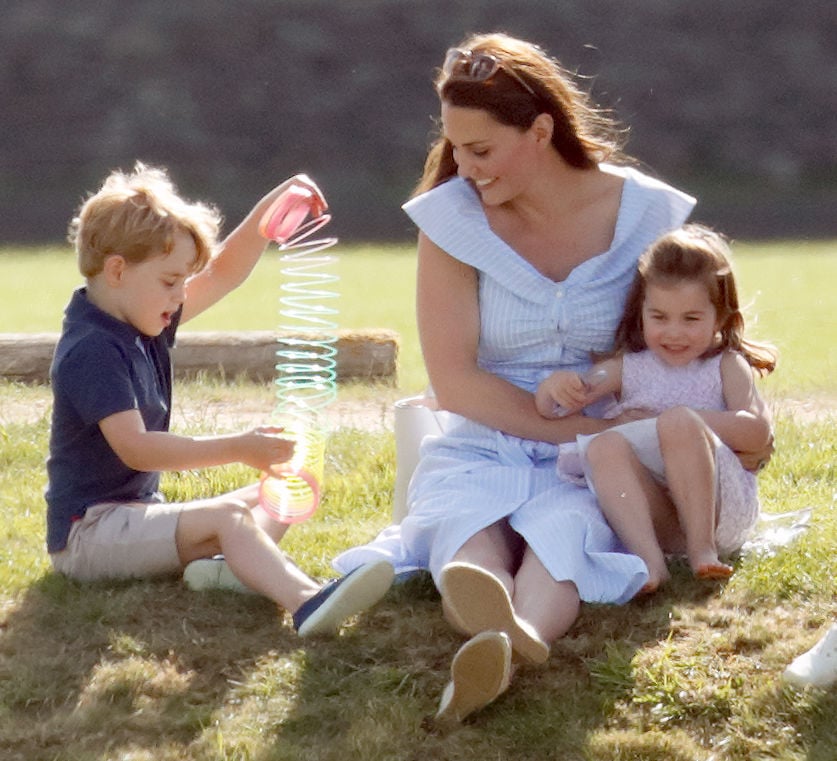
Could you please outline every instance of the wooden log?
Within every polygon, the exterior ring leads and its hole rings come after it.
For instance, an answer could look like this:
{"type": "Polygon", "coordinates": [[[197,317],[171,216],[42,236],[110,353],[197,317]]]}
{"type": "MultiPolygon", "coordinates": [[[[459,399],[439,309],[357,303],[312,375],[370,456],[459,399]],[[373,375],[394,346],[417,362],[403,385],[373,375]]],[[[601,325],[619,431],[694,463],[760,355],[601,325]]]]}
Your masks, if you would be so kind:
{"type": "Polygon", "coordinates": [[[29,334],[9,333],[0,334],[0,376],[15,380],[30,382],[46,382],[48,378],[48,372],[58,335],[57,333],[33,333],[29,334]]]}
{"type": "MultiPolygon", "coordinates": [[[[230,379],[241,377],[259,381],[269,381],[275,377],[276,352],[280,339],[290,335],[271,331],[213,332],[183,332],[179,333],[173,355],[176,378],[189,378],[201,373],[230,379]]],[[[388,329],[337,330],[336,372],[338,381],[353,380],[370,380],[394,383],[397,377],[398,333],[388,329]]],[[[49,367],[58,337],[58,333],[0,333],[0,377],[26,382],[44,383],[48,381],[49,367]]]]}

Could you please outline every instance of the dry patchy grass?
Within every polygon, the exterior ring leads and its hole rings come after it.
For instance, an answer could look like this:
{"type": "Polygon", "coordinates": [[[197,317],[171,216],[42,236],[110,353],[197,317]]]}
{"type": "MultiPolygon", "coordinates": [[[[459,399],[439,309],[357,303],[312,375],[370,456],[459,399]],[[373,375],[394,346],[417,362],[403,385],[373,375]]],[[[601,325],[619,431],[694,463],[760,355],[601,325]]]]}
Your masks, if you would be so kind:
{"type": "MultiPolygon", "coordinates": [[[[626,606],[586,606],[577,624],[555,647],[545,667],[521,669],[510,692],[450,734],[437,734],[424,719],[435,711],[452,655],[462,641],[442,620],[436,590],[425,577],[394,588],[380,606],[348,623],[337,638],[300,641],[283,615],[263,599],[226,593],[191,593],[176,579],[132,583],[79,585],[50,573],[42,549],[42,463],[47,431],[42,413],[33,421],[4,419],[7,400],[26,408],[37,396],[31,389],[5,389],[0,414],[0,492],[6,515],[0,564],[0,757],[9,761],[145,761],[231,761],[380,760],[741,761],[755,759],[834,761],[837,689],[796,691],[781,683],[780,672],[794,656],[811,645],[835,614],[835,437],[833,418],[797,420],[786,414],[779,419],[779,452],[761,478],[764,504],[772,512],[815,506],[813,528],[795,544],[774,555],[750,555],[737,561],[737,572],[727,585],[697,583],[683,566],[675,566],[673,583],[661,594],[626,606]]],[[[341,429],[330,442],[327,501],[316,517],[288,534],[286,548],[306,570],[321,577],[329,574],[329,560],[338,550],[367,539],[386,524],[394,472],[394,444],[379,410],[391,402],[382,389],[351,400],[371,406],[366,429],[341,429]]],[[[259,409],[247,389],[220,391],[204,385],[184,396],[178,425],[206,427],[207,418],[224,427],[234,400],[259,409]]],[[[250,475],[242,469],[220,469],[209,475],[188,474],[166,481],[171,494],[233,486],[250,475]]]]}

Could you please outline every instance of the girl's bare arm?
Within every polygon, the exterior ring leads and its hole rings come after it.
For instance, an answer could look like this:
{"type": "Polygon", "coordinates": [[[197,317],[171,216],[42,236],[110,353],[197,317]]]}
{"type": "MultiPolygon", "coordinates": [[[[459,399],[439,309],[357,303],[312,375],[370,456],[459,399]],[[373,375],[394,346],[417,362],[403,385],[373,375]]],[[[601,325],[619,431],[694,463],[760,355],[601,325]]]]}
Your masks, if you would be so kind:
{"type": "Polygon", "coordinates": [[[769,458],[773,450],[771,417],[767,407],[756,389],[753,371],[741,354],[735,352],[725,352],[720,363],[724,397],[727,408],[726,412],[700,411],[699,413],[716,434],[732,449],[742,454],[742,460],[761,462],[769,458]]]}

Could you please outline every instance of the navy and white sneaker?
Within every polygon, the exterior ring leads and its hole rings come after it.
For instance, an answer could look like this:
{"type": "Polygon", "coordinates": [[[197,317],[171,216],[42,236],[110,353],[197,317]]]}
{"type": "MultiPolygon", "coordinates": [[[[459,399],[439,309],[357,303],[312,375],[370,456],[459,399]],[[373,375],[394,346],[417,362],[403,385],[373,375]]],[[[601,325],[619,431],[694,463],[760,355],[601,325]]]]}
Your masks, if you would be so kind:
{"type": "Polygon", "coordinates": [[[327,582],[316,594],[300,606],[293,616],[293,625],[300,637],[305,637],[336,632],[345,619],[369,608],[381,600],[390,588],[394,578],[394,569],[390,563],[382,560],[360,566],[344,576],[327,582]]]}

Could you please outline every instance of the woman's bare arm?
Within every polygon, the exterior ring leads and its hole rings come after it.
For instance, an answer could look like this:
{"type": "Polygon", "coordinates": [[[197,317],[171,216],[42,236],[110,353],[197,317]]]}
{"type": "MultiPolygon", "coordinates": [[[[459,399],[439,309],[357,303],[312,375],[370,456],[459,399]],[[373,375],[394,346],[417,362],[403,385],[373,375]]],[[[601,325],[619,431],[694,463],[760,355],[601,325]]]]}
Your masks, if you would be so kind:
{"type": "Polygon", "coordinates": [[[473,268],[453,258],[421,233],[418,246],[417,302],[418,324],[422,350],[430,381],[440,407],[509,434],[525,438],[558,443],[571,440],[579,433],[594,433],[605,429],[612,423],[576,415],[557,420],[548,420],[539,414],[535,405],[534,395],[480,368],[477,362],[480,328],[477,273],[473,268]]]}

